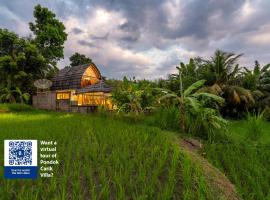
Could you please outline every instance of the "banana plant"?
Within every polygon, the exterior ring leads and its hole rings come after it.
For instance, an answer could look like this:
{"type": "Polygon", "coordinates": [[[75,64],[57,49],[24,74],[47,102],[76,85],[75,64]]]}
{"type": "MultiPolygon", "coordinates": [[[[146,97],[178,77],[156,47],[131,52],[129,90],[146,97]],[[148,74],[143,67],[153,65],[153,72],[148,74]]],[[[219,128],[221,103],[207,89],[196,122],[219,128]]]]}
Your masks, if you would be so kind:
{"type": "MultiPolygon", "coordinates": [[[[164,95],[160,98],[160,102],[161,101],[165,99],[171,98],[176,100],[178,104],[180,113],[180,127],[182,131],[183,131],[187,130],[186,125],[186,116],[190,114],[194,114],[194,113],[199,115],[202,111],[202,110],[206,109],[206,105],[205,102],[210,101],[214,103],[216,103],[223,106],[224,100],[223,98],[216,95],[204,92],[195,92],[204,85],[205,81],[206,80],[200,80],[194,83],[185,90],[184,91],[182,87],[181,72],[181,70],[179,76],[180,74],[180,95],[174,92],[168,90],[162,89],[160,89],[164,95]]],[[[208,114],[211,113],[216,115],[216,112],[207,112],[208,114]]],[[[210,109],[212,108],[207,108],[210,109]]]]}
{"type": "Polygon", "coordinates": [[[13,92],[13,93],[17,94],[19,96],[20,102],[21,103],[23,104],[24,103],[28,101],[29,101],[30,97],[30,94],[29,93],[25,93],[20,90],[20,88],[16,87],[15,91],[14,89],[13,92]]]}

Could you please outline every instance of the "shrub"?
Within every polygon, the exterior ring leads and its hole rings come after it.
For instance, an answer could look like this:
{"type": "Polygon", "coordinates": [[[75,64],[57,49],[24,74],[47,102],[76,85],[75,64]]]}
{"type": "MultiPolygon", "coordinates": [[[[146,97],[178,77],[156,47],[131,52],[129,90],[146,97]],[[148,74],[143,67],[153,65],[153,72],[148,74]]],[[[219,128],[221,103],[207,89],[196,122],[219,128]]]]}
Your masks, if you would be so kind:
{"type": "Polygon", "coordinates": [[[163,108],[163,107],[156,110],[155,111],[150,117],[146,119],[146,123],[149,125],[153,126],[157,126],[162,129],[168,130],[179,131],[180,127],[179,122],[179,109],[176,107],[172,106],[172,107],[163,108]]]}
{"type": "Polygon", "coordinates": [[[3,104],[0,104],[0,113],[5,113],[10,112],[8,108],[3,104]]]}
{"type": "Polygon", "coordinates": [[[33,111],[35,110],[32,106],[24,104],[18,104],[14,103],[16,104],[0,104],[0,113],[1,111],[6,112],[18,112],[33,111]]]}
{"type": "Polygon", "coordinates": [[[227,129],[227,121],[221,117],[217,110],[209,108],[201,108],[199,112],[186,114],[186,120],[188,131],[188,133],[201,138],[203,139],[207,139],[211,142],[218,140],[223,140],[226,135],[227,129]]]}
{"type": "Polygon", "coordinates": [[[270,121],[270,110],[269,106],[266,106],[264,114],[266,120],[269,121],[270,121]]]}

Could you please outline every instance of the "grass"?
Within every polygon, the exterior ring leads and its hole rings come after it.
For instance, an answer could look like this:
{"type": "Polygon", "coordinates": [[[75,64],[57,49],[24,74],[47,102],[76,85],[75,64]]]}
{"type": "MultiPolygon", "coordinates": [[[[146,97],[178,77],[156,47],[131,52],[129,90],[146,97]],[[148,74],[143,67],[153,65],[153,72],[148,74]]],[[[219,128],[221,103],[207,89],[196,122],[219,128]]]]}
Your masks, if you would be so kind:
{"type": "MultiPolygon", "coordinates": [[[[244,120],[239,120],[235,121],[230,121],[228,128],[228,133],[230,137],[231,138],[235,141],[242,141],[243,143],[248,136],[250,125],[244,120]]],[[[259,143],[264,144],[270,144],[270,125],[269,121],[262,121],[260,126],[261,126],[260,130],[261,132],[261,136],[258,140],[259,143]]]]}
{"type": "MultiPolygon", "coordinates": [[[[0,140],[9,139],[26,139],[53,140],[57,141],[59,165],[54,167],[54,178],[39,178],[35,180],[14,180],[0,179],[0,199],[123,199],[212,199],[208,185],[199,167],[191,161],[188,155],[181,151],[175,140],[178,140],[172,132],[163,131],[158,128],[135,124],[129,124],[125,122],[104,117],[89,115],[33,111],[14,112],[7,106],[0,105],[10,112],[0,113],[0,140]]],[[[3,145],[0,149],[0,155],[3,155],[3,145]]],[[[3,168],[0,168],[0,176],[3,176],[3,168]]],[[[3,166],[3,159],[0,159],[0,165],[3,166]]]]}
{"type": "MultiPolygon", "coordinates": [[[[206,158],[216,167],[224,173],[236,187],[239,196],[246,200],[257,200],[270,199],[270,152],[270,122],[264,120],[258,115],[254,116],[249,114],[246,120],[230,120],[227,126],[228,130],[224,133],[219,132],[217,139],[212,143],[206,142],[204,146],[206,158]]],[[[149,117],[151,123],[146,122],[146,124],[161,127],[159,128],[177,131],[180,128],[173,126],[178,123],[175,120],[177,115],[169,110],[158,113],[160,115],[154,115],[149,117]]]]}
{"type": "Polygon", "coordinates": [[[31,106],[30,105],[15,103],[17,104],[0,104],[0,113],[16,112],[21,112],[34,111],[35,109],[31,106]]]}
{"type": "Polygon", "coordinates": [[[226,143],[219,142],[211,144],[207,143],[205,146],[206,154],[207,159],[215,166],[225,173],[225,174],[235,185],[241,197],[246,200],[255,200],[270,199],[270,159],[269,161],[270,155],[270,123],[266,121],[261,121],[259,125],[261,133],[259,137],[254,140],[250,140],[250,132],[251,126],[254,127],[253,122],[242,120],[240,121],[231,121],[229,124],[229,135],[230,141],[226,143]]]}
{"type": "MultiPolygon", "coordinates": [[[[270,199],[270,163],[269,159],[270,155],[270,123],[261,119],[257,116],[253,116],[249,115],[246,120],[229,121],[227,126],[228,130],[223,133],[222,129],[217,135],[216,140],[212,143],[208,143],[206,142],[204,146],[206,158],[216,167],[225,174],[236,187],[238,193],[243,199],[252,200],[270,199]]],[[[159,127],[164,130],[168,130],[179,131],[178,121],[177,112],[173,110],[163,110],[145,118],[139,119],[136,123],[159,127]]],[[[186,135],[181,134],[184,138],[186,135]]],[[[189,194],[188,189],[186,194],[189,194]]]]}

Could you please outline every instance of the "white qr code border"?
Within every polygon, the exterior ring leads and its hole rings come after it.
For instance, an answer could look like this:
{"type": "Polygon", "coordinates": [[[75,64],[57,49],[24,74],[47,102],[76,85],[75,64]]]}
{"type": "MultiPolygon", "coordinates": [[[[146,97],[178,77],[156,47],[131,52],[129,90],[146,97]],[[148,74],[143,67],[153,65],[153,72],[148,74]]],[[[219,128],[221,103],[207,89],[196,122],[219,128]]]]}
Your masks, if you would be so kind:
{"type": "Polygon", "coordinates": [[[4,166],[37,166],[37,140],[4,140],[4,166]],[[25,164],[16,164],[10,165],[9,160],[10,160],[9,157],[9,142],[31,142],[32,144],[32,162],[30,165],[29,163],[25,164]]]}

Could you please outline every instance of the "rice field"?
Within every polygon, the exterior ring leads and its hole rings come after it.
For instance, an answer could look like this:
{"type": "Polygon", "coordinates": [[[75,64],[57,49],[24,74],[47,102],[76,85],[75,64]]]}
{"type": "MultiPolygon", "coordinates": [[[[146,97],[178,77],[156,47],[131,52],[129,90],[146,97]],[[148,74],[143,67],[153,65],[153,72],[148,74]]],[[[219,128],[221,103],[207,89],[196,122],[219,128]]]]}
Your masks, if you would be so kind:
{"type": "MultiPolygon", "coordinates": [[[[157,128],[143,125],[133,124],[93,115],[71,114],[38,111],[16,112],[5,113],[5,111],[0,114],[0,140],[11,139],[24,139],[53,140],[57,141],[59,165],[54,167],[54,178],[39,178],[35,180],[14,180],[0,179],[0,199],[103,199],[187,199],[212,199],[210,190],[201,170],[186,154],[181,151],[175,140],[177,139],[174,133],[163,131],[157,128]]],[[[3,155],[3,141],[0,148],[0,155],[3,155]]],[[[3,177],[3,167],[1,167],[0,176],[3,177]]],[[[0,165],[3,166],[3,159],[0,159],[0,165]]]]}
{"type": "Polygon", "coordinates": [[[219,142],[212,144],[206,144],[205,147],[207,159],[215,166],[225,173],[225,174],[236,187],[239,195],[246,200],[263,200],[270,199],[270,135],[270,123],[265,121],[262,124],[260,128],[262,135],[258,141],[250,141],[246,139],[247,134],[249,130],[249,124],[244,120],[239,121],[231,121],[229,124],[229,130],[228,132],[230,141],[225,143],[219,142]]]}

